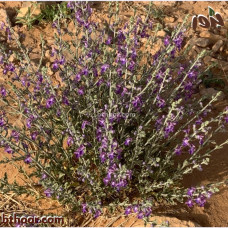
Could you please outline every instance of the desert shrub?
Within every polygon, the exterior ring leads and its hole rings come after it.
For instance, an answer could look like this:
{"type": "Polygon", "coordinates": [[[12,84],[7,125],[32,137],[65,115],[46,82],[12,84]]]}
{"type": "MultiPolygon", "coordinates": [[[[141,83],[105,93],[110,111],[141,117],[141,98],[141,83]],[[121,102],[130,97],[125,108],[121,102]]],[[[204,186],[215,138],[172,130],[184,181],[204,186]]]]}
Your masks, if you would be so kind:
{"type": "Polygon", "coordinates": [[[196,204],[202,207],[211,195],[218,190],[216,182],[206,186],[194,186],[186,189],[182,183],[183,177],[196,169],[202,170],[204,165],[208,165],[211,153],[222,147],[227,141],[218,146],[212,139],[213,134],[223,129],[228,120],[228,108],[216,117],[210,117],[211,105],[218,98],[219,93],[209,101],[203,98],[198,99],[194,95],[200,82],[202,53],[191,62],[186,62],[186,50],[182,50],[185,29],[183,24],[177,27],[170,37],[166,36],[158,50],[155,50],[158,39],[156,35],[156,27],[149,9],[145,18],[136,14],[128,21],[123,21],[119,15],[118,2],[115,9],[110,3],[108,22],[98,24],[89,4],[68,2],[68,7],[72,13],[72,21],[59,18],[52,24],[55,35],[55,47],[49,47],[53,61],[50,69],[45,65],[44,50],[46,43],[43,39],[40,63],[31,62],[28,49],[20,41],[20,37],[16,36],[12,28],[5,26],[9,39],[17,44],[19,51],[15,53],[16,59],[15,64],[8,59],[12,52],[3,46],[1,48],[1,63],[4,78],[8,76],[8,86],[1,84],[1,145],[7,153],[12,155],[10,159],[6,159],[0,163],[23,161],[34,171],[29,173],[19,165],[20,170],[31,182],[24,186],[8,182],[7,175],[1,179],[1,190],[5,192],[14,191],[18,194],[28,193],[35,194],[36,184],[43,185],[43,195],[57,199],[63,204],[68,204],[73,210],[93,214],[96,219],[105,207],[111,212],[118,207],[124,208],[126,215],[137,212],[138,218],[148,218],[154,207],[160,204],[184,203],[191,207],[196,204]],[[66,34],[72,36],[72,41],[63,41],[66,34]],[[69,30],[69,25],[73,20],[75,27],[74,31],[69,30]],[[14,116],[20,121],[20,125],[11,121],[14,116]]]}

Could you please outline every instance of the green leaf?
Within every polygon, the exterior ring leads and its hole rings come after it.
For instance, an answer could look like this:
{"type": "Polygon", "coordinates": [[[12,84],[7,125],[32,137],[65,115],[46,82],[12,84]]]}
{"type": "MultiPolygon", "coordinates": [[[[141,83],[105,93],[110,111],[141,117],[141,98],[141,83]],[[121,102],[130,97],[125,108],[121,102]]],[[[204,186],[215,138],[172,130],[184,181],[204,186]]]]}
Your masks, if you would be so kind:
{"type": "Polygon", "coordinates": [[[65,173],[59,173],[59,178],[63,177],[64,175],[65,177],[65,173]]]}
{"type": "Polygon", "coordinates": [[[215,13],[215,12],[212,8],[208,6],[209,14],[209,16],[213,16],[215,13]]]}

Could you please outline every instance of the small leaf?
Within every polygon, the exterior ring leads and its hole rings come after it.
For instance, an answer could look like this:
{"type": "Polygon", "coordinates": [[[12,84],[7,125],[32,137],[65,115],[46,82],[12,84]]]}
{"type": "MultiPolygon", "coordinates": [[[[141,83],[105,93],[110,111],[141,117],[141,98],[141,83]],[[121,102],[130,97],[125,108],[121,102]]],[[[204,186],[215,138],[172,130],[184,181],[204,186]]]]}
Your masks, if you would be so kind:
{"type": "Polygon", "coordinates": [[[212,8],[208,6],[209,12],[209,16],[213,16],[215,13],[215,12],[212,8]]]}
{"type": "Polygon", "coordinates": [[[63,177],[64,175],[65,177],[65,173],[59,173],[59,178],[63,177]]]}

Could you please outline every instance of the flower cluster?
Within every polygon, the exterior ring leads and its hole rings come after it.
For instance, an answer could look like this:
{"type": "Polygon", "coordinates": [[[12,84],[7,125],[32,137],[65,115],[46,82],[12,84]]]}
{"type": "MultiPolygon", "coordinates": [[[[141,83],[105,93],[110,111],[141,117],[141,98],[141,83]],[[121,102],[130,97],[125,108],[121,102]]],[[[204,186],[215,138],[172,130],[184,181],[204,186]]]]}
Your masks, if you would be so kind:
{"type": "Polygon", "coordinates": [[[206,202],[208,198],[209,199],[213,193],[213,192],[209,191],[211,190],[205,191],[204,186],[203,186],[199,189],[194,188],[196,187],[192,187],[187,190],[187,194],[188,200],[187,198],[186,204],[188,207],[192,207],[196,204],[201,207],[205,207],[204,206],[206,202]]]}
{"type": "Polygon", "coordinates": [[[133,206],[128,206],[125,210],[125,215],[128,215],[132,213],[137,213],[137,217],[140,219],[142,219],[146,217],[149,217],[151,215],[152,211],[151,207],[145,207],[138,205],[131,205],[133,206]]]}

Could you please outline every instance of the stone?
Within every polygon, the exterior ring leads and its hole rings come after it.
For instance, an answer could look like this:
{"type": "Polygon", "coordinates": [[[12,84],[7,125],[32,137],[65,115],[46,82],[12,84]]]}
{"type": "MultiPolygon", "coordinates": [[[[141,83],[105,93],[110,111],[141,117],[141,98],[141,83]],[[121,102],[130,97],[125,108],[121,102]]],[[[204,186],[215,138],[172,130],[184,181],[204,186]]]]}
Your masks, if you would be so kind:
{"type": "Polygon", "coordinates": [[[14,62],[15,60],[15,54],[11,54],[8,60],[11,62],[14,62]]]}
{"type": "Polygon", "coordinates": [[[189,55],[194,57],[195,59],[199,53],[203,51],[202,50],[204,49],[199,47],[195,45],[190,49],[189,54],[189,55]]]}
{"type": "Polygon", "coordinates": [[[198,45],[196,46],[202,47],[206,47],[211,44],[211,41],[209,39],[205,38],[199,38],[193,37],[189,40],[188,41],[184,48],[185,48],[190,45],[191,46],[198,45]]]}
{"type": "Polygon", "coordinates": [[[221,46],[219,50],[221,53],[224,49],[224,46],[221,46]]]}
{"type": "Polygon", "coordinates": [[[228,62],[226,61],[219,61],[219,65],[222,69],[224,71],[228,71],[228,62]]]}
{"type": "Polygon", "coordinates": [[[157,36],[161,37],[165,37],[166,36],[166,32],[163,30],[161,30],[157,32],[157,36]]]}
{"type": "Polygon", "coordinates": [[[71,21],[68,25],[68,27],[67,27],[70,32],[75,33],[76,33],[76,27],[74,23],[74,21],[71,21]]]}
{"type": "Polygon", "coordinates": [[[11,27],[11,23],[7,13],[6,10],[1,8],[0,11],[0,27],[2,23],[2,21],[5,25],[9,26],[10,25],[11,27]]]}
{"type": "Polygon", "coordinates": [[[55,43],[55,39],[51,37],[48,37],[46,40],[46,41],[48,44],[49,45],[53,45],[55,43]]]}
{"type": "Polygon", "coordinates": [[[204,38],[208,38],[209,39],[213,42],[215,43],[216,42],[219,40],[223,40],[226,39],[222,36],[218,35],[216,35],[208,31],[204,31],[200,33],[200,37],[204,38]]]}
{"type": "Polygon", "coordinates": [[[166,17],[165,19],[164,17],[164,22],[167,23],[173,23],[175,20],[175,18],[171,17],[166,17]]]}
{"type": "Polygon", "coordinates": [[[175,28],[178,24],[177,20],[176,22],[170,23],[166,23],[166,27],[173,29],[174,28],[175,28]]]}
{"type": "Polygon", "coordinates": [[[174,7],[177,3],[178,2],[172,1],[153,1],[153,4],[157,6],[169,6],[174,7]]]}
{"type": "Polygon", "coordinates": [[[178,23],[182,23],[183,22],[183,18],[181,17],[179,17],[177,21],[178,23]]]}
{"type": "Polygon", "coordinates": [[[221,94],[218,96],[216,101],[220,101],[224,100],[225,96],[225,95],[222,91],[218,91],[213,88],[205,88],[201,90],[200,91],[200,95],[202,96],[206,96],[208,99],[212,99],[212,97],[219,93],[221,94]]]}
{"type": "Polygon", "coordinates": [[[210,39],[204,38],[198,38],[195,40],[195,44],[200,47],[206,47],[210,45],[211,43],[210,39]]]}
{"type": "Polygon", "coordinates": [[[206,65],[212,64],[212,63],[216,61],[216,59],[210,56],[205,56],[203,60],[206,65]]]}
{"type": "Polygon", "coordinates": [[[224,27],[228,29],[228,21],[224,21],[224,27]]]}
{"type": "Polygon", "coordinates": [[[24,2],[21,8],[20,9],[18,14],[17,17],[25,17],[29,10],[30,7],[31,16],[36,16],[40,15],[41,11],[41,5],[36,3],[30,2],[24,2]]]}
{"type": "Polygon", "coordinates": [[[220,35],[224,37],[226,37],[228,33],[228,29],[223,27],[220,29],[220,35]]]}
{"type": "Polygon", "coordinates": [[[159,39],[154,43],[153,47],[149,48],[148,46],[149,50],[148,51],[153,55],[155,55],[160,49],[163,44],[163,41],[160,39],[159,39]]]}
{"type": "Polygon", "coordinates": [[[216,59],[210,56],[205,56],[203,60],[206,65],[209,65],[216,62],[217,63],[217,67],[224,71],[228,71],[228,61],[227,61],[216,59]]]}
{"type": "Polygon", "coordinates": [[[219,40],[213,45],[212,50],[214,52],[220,51],[219,50],[222,46],[224,42],[222,41],[224,40],[219,40]]]}

